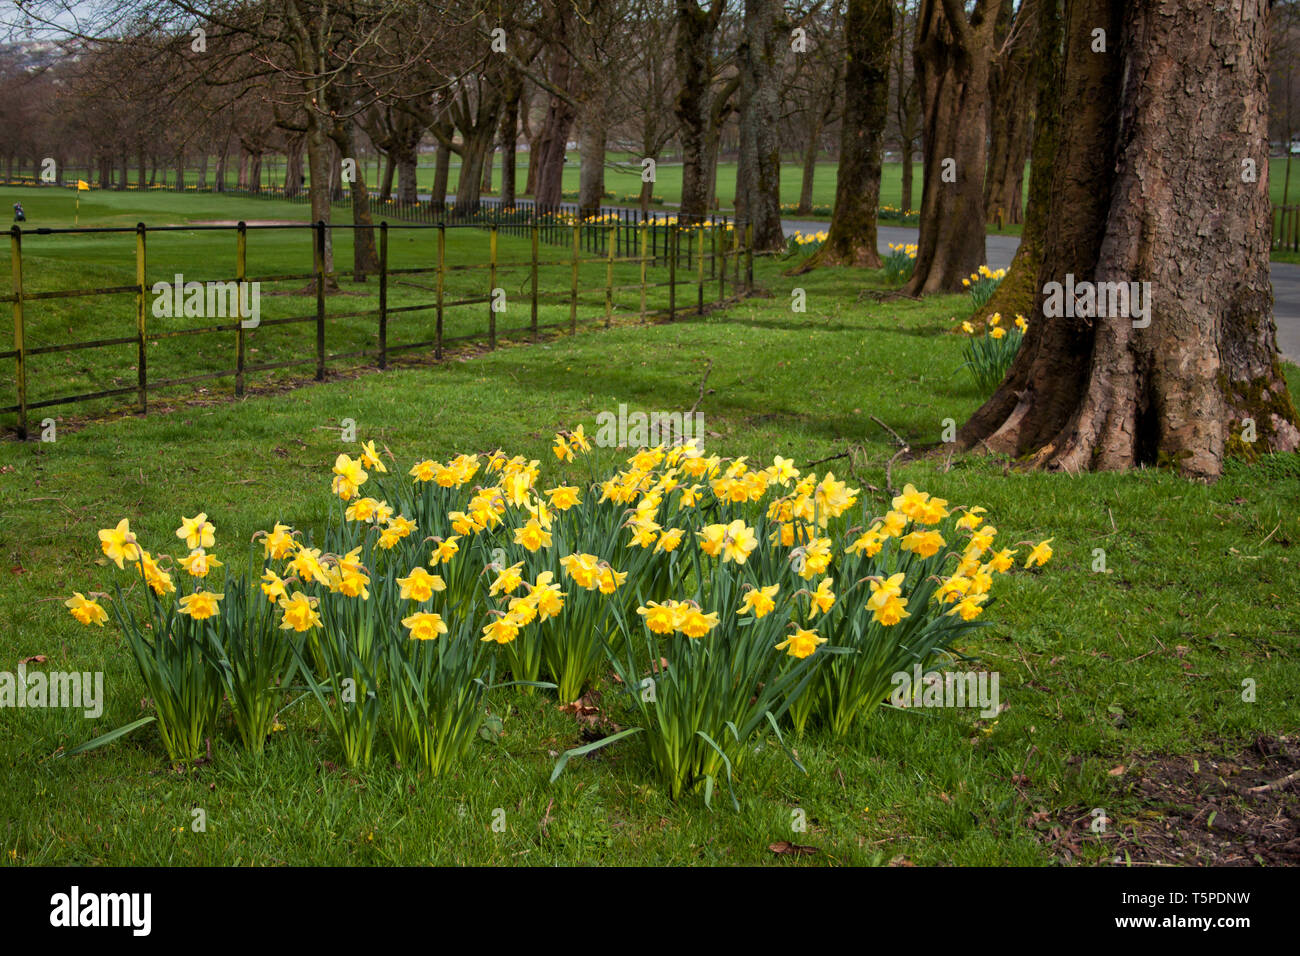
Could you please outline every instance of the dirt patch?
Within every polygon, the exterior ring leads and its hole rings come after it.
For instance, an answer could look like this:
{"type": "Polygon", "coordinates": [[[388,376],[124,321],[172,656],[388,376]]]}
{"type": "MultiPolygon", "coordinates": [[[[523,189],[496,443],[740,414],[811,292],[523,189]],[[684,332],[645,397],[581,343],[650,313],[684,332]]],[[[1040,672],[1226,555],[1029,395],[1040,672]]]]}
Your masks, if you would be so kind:
{"type": "MultiPolygon", "coordinates": [[[[1214,755],[1162,756],[1135,759],[1122,775],[1127,781],[1126,796],[1141,802],[1136,816],[1121,810],[1101,838],[1108,844],[1113,862],[1187,866],[1255,866],[1300,865],[1300,736],[1261,736],[1242,752],[1229,757],[1214,755]]],[[[1056,833],[1056,842],[1066,850],[1081,841],[1096,841],[1091,810],[1065,814],[1075,822],[1070,833],[1056,833]]]]}

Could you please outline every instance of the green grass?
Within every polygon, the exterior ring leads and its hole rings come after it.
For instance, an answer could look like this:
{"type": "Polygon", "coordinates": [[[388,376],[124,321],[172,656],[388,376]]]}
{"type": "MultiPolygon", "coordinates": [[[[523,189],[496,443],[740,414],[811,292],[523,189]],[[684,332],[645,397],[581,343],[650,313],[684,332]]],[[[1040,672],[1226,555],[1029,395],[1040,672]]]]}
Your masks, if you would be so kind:
{"type": "MultiPolygon", "coordinates": [[[[877,712],[857,738],[838,743],[815,733],[795,742],[806,776],[773,750],[758,756],[740,783],[741,813],[666,799],[633,741],[572,764],[553,786],[546,783],[557,754],[581,741],[578,725],[548,697],[499,692],[489,700],[505,731],[450,777],[432,780],[382,763],[369,773],[344,773],[310,701],[288,709],[260,764],[219,737],[210,766],[173,773],[152,728],[79,758],[50,755],[141,716],[142,686],[118,633],[77,626],[60,603],[70,592],[104,587],[94,531],[127,516],[145,544],[164,549],[181,517],[205,509],[216,523],[223,557],[239,564],[239,542],[276,521],[320,528],[330,505],[328,481],[344,417],[403,462],[500,447],[542,459],[545,482],[561,474],[547,448],[551,433],[613,409],[687,410],[700,398],[700,377],[713,361],[701,407],[715,452],[767,459],[779,452],[800,465],[853,449],[854,456],[816,467],[851,475],[870,510],[880,510],[893,439],[873,415],[914,444],[937,441],[946,418],[961,422],[980,402],[960,365],[961,337],[945,334],[969,306],[965,296],[879,302],[858,293],[882,285],[882,274],[828,269],[792,280],[762,260],[756,278],[771,294],[698,319],[594,331],[469,358],[360,375],[233,403],[223,387],[166,413],[62,428],[55,443],[0,443],[1,670],[40,654],[46,669],[105,671],[106,711],[93,723],[76,711],[0,709],[0,862],[27,864],[572,864],[752,864],[780,861],[767,847],[782,839],[818,848],[804,863],[1049,864],[1058,860],[1048,829],[1083,829],[1082,861],[1109,859],[1108,847],[1085,832],[1088,810],[1101,806],[1120,827],[1158,819],[1161,811],[1131,793],[1133,760],[1161,753],[1234,752],[1262,733],[1295,732],[1300,610],[1295,602],[1300,456],[1274,456],[1253,467],[1233,462],[1220,483],[1203,487],[1162,471],[1072,476],[1008,472],[1001,461],[961,456],[896,466],[891,475],[954,501],[983,504],[1007,541],[1053,537],[1056,556],[1041,573],[1011,574],[979,642],[960,647],[1000,673],[1004,713],[983,721],[969,711],[877,712]],[[791,285],[808,290],[808,313],[791,313],[791,285]],[[191,832],[192,809],[206,810],[207,832],[191,832]],[[1241,702],[1242,679],[1257,681],[1258,700],[1241,702]],[[1105,549],[1109,574],[1092,572],[1095,548],[1105,549]],[[791,831],[793,809],[807,812],[807,832],[791,831]],[[505,832],[492,830],[496,809],[504,810],[505,832]]],[[[627,722],[609,680],[602,703],[614,721],[627,722]]],[[[95,322],[93,306],[64,321],[95,322]]],[[[211,218],[246,216],[230,203],[211,218]]]]}
{"type": "MultiPolygon", "coordinates": [[[[444,338],[486,337],[491,307],[484,299],[493,288],[505,289],[505,310],[496,314],[499,337],[528,336],[531,319],[531,242],[519,235],[500,234],[495,286],[488,271],[489,233],[467,225],[447,229],[444,338]]],[[[126,286],[136,282],[135,233],[43,235],[27,233],[22,244],[25,293],[126,286]]],[[[95,193],[82,199],[82,226],[182,225],[207,220],[306,220],[308,207],[285,202],[167,193],[95,193]]],[[[28,302],[24,308],[25,345],[36,348],[136,335],[134,293],[28,302]]],[[[137,346],[133,342],[91,350],[47,353],[28,358],[28,403],[131,386],[136,382],[137,346]]],[[[274,325],[276,319],[316,315],[315,288],[305,279],[261,283],[261,319],[266,325],[246,332],[247,365],[309,360],[315,366],[315,321],[274,325]]],[[[236,362],[235,331],[166,338],[170,332],[220,323],[154,316],[152,292],[147,298],[147,372],[152,382],[234,370],[236,362]]],[[[234,278],[236,259],[236,232],[181,230],[149,233],[146,242],[146,285],[172,283],[176,274],[198,281],[234,278]]],[[[436,276],[425,274],[391,276],[387,304],[392,310],[428,305],[428,310],[395,312],[389,319],[387,341],[391,348],[436,338],[436,276]]],[[[247,248],[248,276],[306,274],[312,270],[312,233],[307,230],[249,230],[247,248]]],[[[552,234],[564,244],[540,243],[539,261],[566,264],[539,268],[538,327],[569,323],[572,243],[568,230],[552,234]]],[[[327,296],[326,311],[329,316],[378,309],[378,280],[352,282],[352,232],[340,229],[335,235],[335,262],[342,294],[327,296]]],[[[348,354],[378,350],[378,317],[356,316],[329,320],[325,351],[350,356],[327,363],[338,372],[372,360],[348,354]]],[[[395,226],[390,230],[389,263],[391,269],[431,268],[437,263],[437,229],[395,226]]],[[[579,322],[604,321],[607,268],[602,250],[583,247],[579,272],[579,322]]],[[[31,229],[64,227],[71,193],[9,188],[0,190],[0,203],[12,195],[23,199],[31,229]]],[[[615,312],[640,311],[640,265],[622,262],[612,270],[615,312]]],[[[299,367],[250,373],[252,384],[270,387],[303,374],[299,367]]],[[[106,412],[131,400],[121,396],[78,407],[78,414],[106,412]]],[[[13,375],[0,380],[0,408],[18,403],[13,375]]],[[[647,289],[647,310],[668,308],[667,288],[647,289]]],[[[0,325],[0,351],[13,348],[13,324],[0,325]]],[[[684,285],[678,290],[679,306],[698,301],[698,290],[684,285]]],[[[663,264],[646,270],[648,285],[668,281],[663,264]]],[[[0,274],[0,296],[13,292],[11,273],[0,274]]],[[[161,390],[163,398],[192,393],[194,385],[161,390]]],[[[222,377],[203,388],[231,390],[234,378],[222,377]]],[[[710,301],[718,295],[718,282],[711,279],[705,297],[710,301]]],[[[698,261],[678,279],[698,276],[698,261]]],[[[696,239],[683,242],[684,252],[695,253],[696,239]]],[[[712,233],[706,239],[706,254],[712,255],[712,233]]]]}
{"type": "MultiPolygon", "coordinates": [[[[617,203],[639,195],[641,187],[640,156],[625,152],[609,151],[606,157],[606,191],[613,194],[617,203]]],[[[670,205],[681,202],[682,164],[666,158],[658,164],[654,195],[670,205]]],[[[813,205],[830,206],[834,202],[837,178],[837,161],[826,159],[818,161],[814,177],[813,205]]],[[[901,207],[902,163],[885,161],[882,168],[881,205],[901,207]]],[[[730,210],[735,193],[737,162],[722,160],[717,165],[717,196],[722,209],[730,210]]],[[[802,163],[786,159],[781,165],[782,201],[792,206],[798,199],[802,181],[802,163]]],[[[1273,204],[1282,204],[1286,174],[1286,157],[1270,158],[1270,197],[1273,204]]],[[[574,149],[568,152],[563,177],[563,191],[575,193],[579,188],[580,153],[574,149]]],[[[284,158],[268,155],[263,168],[263,184],[279,186],[284,182],[284,158]]],[[[432,153],[425,153],[417,170],[417,185],[423,195],[432,189],[435,172],[432,153]]],[[[371,157],[360,164],[358,171],[371,190],[379,189],[383,166],[371,157]]],[[[1300,161],[1292,161],[1287,203],[1300,203],[1300,161]]],[[[919,208],[923,181],[923,163],[914,163],[913,206],[919,208]]],[[[518,190],[523,190],[527,176],[528,154],[522,151],[516,155],[518,190]]],[[[461,169],[459,159],[453,155],[449,171],[448,193],[455,193],[461,169]]],[[[497,155],[493,172],[493,190],[501,188],[501,157],[497,155]]],[[[227,169],[226,182],[233,188],[239,178],[236,164],[227,169]]],[[[186,182],[191,185],[197,183],[197,168],[188,168],[186,182]]],[[[86,170],[69,170],[68,175],[86,176],[86,170]]],[[[215,170],[215,158],[209,164],[209,182],[215,170]]],[[[169,171],[164,178],[174,182],[174,171],[169,171]]],[[[1025,168],[1026,196],[1030,169],[1025,168]]],[[[136,182],[134,169],[129,181],[136,182]]]]}

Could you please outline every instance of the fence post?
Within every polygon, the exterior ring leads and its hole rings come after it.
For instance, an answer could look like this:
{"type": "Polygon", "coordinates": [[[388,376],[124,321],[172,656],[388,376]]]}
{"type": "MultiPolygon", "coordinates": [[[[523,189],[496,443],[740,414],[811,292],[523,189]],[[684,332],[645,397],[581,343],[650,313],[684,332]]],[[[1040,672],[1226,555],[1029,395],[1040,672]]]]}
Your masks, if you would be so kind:
{"type": "Polygon", "coordinates": [[[740,287],[740,255],[741,233],[738,222],[733,220],[732,229],[732,247],[734,266],[733,295],[736,294],[740,287]]]}
{"type": "Polygon", "coordinates": [[[705,258],[704,233],[704,225],[702,221],[696,228],[698,237],[697,290],[697,315],[704,315],[704,310],[705,258]]]}
{"type": "Polygon", "coordinates": [[[530,329],[534,340],[538,333],[539,293],[539,228],[534,216],[530,229],[531,245],[531,308],[530,329]]]}
{"type": "Polygon", "coordinates": [[[443,304],[444,290],[445,258],[445,222],[439,222],[438,227],[437,259],[436,302],[436,338],[435,357],[441,361],[443,355],[443,340],[444,308],[443,304]]]}
{"type": "Polygon", "coordinates": [[[666,237],[666,251],[669,268],[669,322],[673,321],[675,317],[676,279],[676,270],[678,253],[680,241],[679,225],[675,222],[669,227],[670,231],[666,237]]]}
{"type": "Polygon", "coordinates": [[[236,397],[243,397],[245,388],[244,372],[246,347],[244,329],[244,318],[242,306],[244,282],[246,278],[246,223],[241,220],[237,224],[236,273],[237,292],[236,297],[236,360],[235,393],[236,397]]]}
{"type": "Polygon", "coordinates": [[[493,351],[496,347],[496,312],[495,308],[496,296],[496,287],[498,232],[498,225],[494,220],[489,228],[489,349],[493,351]]]}
{"type": "Polygon", "coordinates": [[[581,240],[581,228],[575,217],[572,240],[572,267],[570,309],[570,334],[576,334],[576,325],[580,244],[581,240]]]}
{"type": "Polygon", "coordinates": [[[18,405],[18,418],[17,429],[19,440],[27,439],[27,402],[24,331],[21,241],[21,228],[15,224],[11,229],[11,256],[12,260],[14,343],[16,355],[16,382],[18,405]]]}
{"type": "Polygon", "coordinates": [[[137,283],[139,287],[137,298],[137,395],[140,415],[147,414],[147,389],[146,318],[147,312],[144,295],[145,291],[146,245],[146,226],[142,223],[137,223],[137,283]]]}
{"type": "Polygon", "coordinates": [[[387,318],[388,264],[388,224],[384,219],[380,224],[379,275],[379,297],[378,368],[386,369],[387,359],[387,318]]]}
{"type": "Polygon", "coordinates": [[[611,224],[608,229],[613,230],[612,236],[607,233],[607,258],[605,304],[605,327],[609,328],[611,324],[612,311],[613,305],[612,299],[613,293],[613,277],[615,254],[618,236],[618,224],[611,224]]]}
{"type": "Polygon", "coordinates": [[[325,222],[318,219],[315,230],[315,242],[316,288],[317,297],[316,308],[316,353],[317,363],[315,380],[324,380],[325,369],[325,222]]]}
{"type": "Polygon", "coordinates": [[[746,293],[752,293],[753,289],[753,226],[751,222],[746,225],[746,293]]]}
{"type": "Polygon", "coordinates": [[[640,303],[639,314],[643,323],[646,315],[647,251],[647,224],[643,218],[639,227],[640,289],[640,303]]]}
{"type": "Polygon", "coordinates": [[[725,288],[727,263],[726,252],[726,234],[725,223],[717,223],[715,227],[715,255],[718,260],[718,301],[725,299],[725,288]]]}

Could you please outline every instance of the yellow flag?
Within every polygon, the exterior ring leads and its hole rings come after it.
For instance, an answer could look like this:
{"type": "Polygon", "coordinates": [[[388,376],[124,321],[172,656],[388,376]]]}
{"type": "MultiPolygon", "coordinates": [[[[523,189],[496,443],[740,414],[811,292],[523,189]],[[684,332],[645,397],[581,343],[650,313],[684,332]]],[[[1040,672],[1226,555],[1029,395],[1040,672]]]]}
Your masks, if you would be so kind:
{"type": "Polygon", "coordinates": [[[89,184],[82,180],[77,180],[77,190],[91,190],[89,184]]]}

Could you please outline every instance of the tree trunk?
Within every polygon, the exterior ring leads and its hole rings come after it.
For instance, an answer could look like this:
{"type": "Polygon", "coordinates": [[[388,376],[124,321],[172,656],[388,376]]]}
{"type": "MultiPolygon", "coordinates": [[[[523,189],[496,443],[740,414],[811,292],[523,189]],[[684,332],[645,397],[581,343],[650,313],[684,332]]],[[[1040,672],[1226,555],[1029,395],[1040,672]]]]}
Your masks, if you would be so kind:
{"type": "Polygon", "coordinates": [[[796,212],[802,215],[810,215],[812,211],[816,164],[819,149],[822,126],[819,110],[805,148],[803,159],[800,196],[796,212]]]}
{"type": "MultiPolygon", "coordinates": [[[[364,174],[359,173],[350,185],[350,190],[353,228],[353,263],[354,281],[360,282],[365,281],[368,274],[378,271],[379,266],[375,235],[370,207],[369,193],[364,174]]],[[[351,119],[336,123],[330,135],[341,156],[355,156],[354,133],[351,119]]]]}
{"type": "Polygon", "coordinates": [[[483,155],[481,163],[481,192],[490,194],[492,190],[493,174],[493,169],[495,161],[495,146],[491,133],[489,133],[483,151],[483,155]]]}
{"type": "Polygon", "coordinates": [[[304,181],[302,166],[303,146],[303,139],[297,135],[290,139],[287,150],[285,171],[283,183],[285,197],[296,197],[302,192],[304,181]]]}
{"type": "Polygon", "coordinates": [[[397,202],[405,204],[412,204],[418,201],[418,148],[407,149],[403,148],[397,155],[395,162],[397,174],[397,202]]]}
{"type": "Polygon", "coordinates": [[[580,215],[596,215],[604,199],[605,187],[605,157],[607,134],[603,117],[596,108],[584,121],[580,150],[580,172],[579,205],[580,215]]]}
{"type": "Polygon", "coordinates": [[[451,150],[449,146],[440,140],[437,149],[435,159],[435,172],[432,190],[431,199],[437,209],[441,210],[445,208],[448,191],[449,173],[451,150]]]}
{"type": "Polygon", "coordinates": [[[674,105],[674,111],[680,123],[679,137],[683,161],[681,202],[678,219],[684,224],[701,221],[706,218],[713,190],[709,175],[708,142],[711,134],[716,138],[717,131],[711,124],[712,44],[724,5],[723,0],[716,0],[707,8],[702,8],[696,0],[676,0],[675,66],[682,83],[674,105]]]}
{"type": "Polygon", "coordinates": [[[520,97],[522,93],[522,79],[508,94],[503,111],[499,133],[499,139],[502,149],[502,172],[500,201],[502,209],[512,209],[516,202],[517,180],[517,152],[520,97]]]}
{"type": "Polygon", "coordinates": [[[458,214],[472,214],[478,211],[480,205],[483,161],[490,146],[490,136],[486,143],[480,130],[476,137],[463,133],[463,144],[461,150],[461,168],[455,196],[455,206],[458,214]]]}
{"type": "MultiPolygon", "coordinates": [[[[544,210],[558,208],[563,200],[563,176],[568,140],[575,117],[573,105],[565,98],[552,93],[548,97],[548,107],[537,151],[537,170],[534,195],[536,205],[544,210]]],[[[574,66],[566,48],[561,42],[552,51],[550,79],[557,90],[570,91],[574,80],[574,66]]],[[[553,28],[561,41],[566,41],[569,33],[568,14],[564,6],[560,5],[553,28]]]]}
{"type": "Polygon", "coordinates": [[[385,152],[383,162],[383,169],[380,181],[379,196],[380,201],[386,201],[392,198],[392,189],[396,170],[396,166],[391,152],[385,152]]]}
{"type": "Polygon", "coordinates": [[[743,30],[737,56],[739,68],[741,162],[736,217],[752,223],[753,248],[762,251],[780,250],[786,245],[780,214],[780,65],[778,51],[786,35],[782,0],[745,0],[743,30]]]}
{"type": "Polygon", "coordinates": [[[986,304],[971,320],[982,323],[994,313],[1010,316],[1031,315],[1037,290],[1044,236],[1049,221],[1053,172],[1062,119],[1060,109],[1061,89],[1058,81],[1062,70],[1062,43],[1061,0],[1035,0],[1036,4],[1030,81],[1035,84],[1036,94],[1033,123],[1033,144],[1028,203],[1020,243],[1006,275],[986,304]]]}
{"type": "Polygon", "coordinates": [[[959,444],[977,444],[1069,472],[1125,469],[1142,464],[1170,464],[1186,476],[1212,480],[1221,474],[1224,452],[1290,451],[1300,447],[1300,426],[1278,362],[1269,273],[1267,0],[1204,4],[1190,0],[1082,0],[1068,4],[1060,150],[1053,175],[1051,220],[1045,239],[1038,310],[1006,381],[959,432],[959,444]],[[1111,293],[1103,307],[1091,308],[1086,294],[1075,301],[1047,283],[1149,283],[1139,310],[1111,293]],[[1092,53],[1093,30],[1105,29],[1107,54],[1092,53]],[[1244,182],[1242,157],[1255,159],[1256,181],[1244,182]]]}
{"type": "Polygon", "coordinates": [[[918,250],[913,276],[903,291],[908,295],[961,291],[961,281],[985,262],[985,220],[983,183],[987,162],[989,76],[996,19],[987,0],[977,2],[968,21],[960,0],[921,0],[915,58],[922,99],[924,162],[918,250]]]}
{"type": "Polygon", "coordinates": [[[990,78],[990,99],[995,106],[990,115],[989,165],[985,181],[985,208],[988,223],[1000,225],[1023,223],[1023,190],[1024,168],[1031,146],[1031,108],[1035,91],[1033,80],[1035,45],[1039,0],[1023,0],[1013,19],[1012,0],[1003,0],[1002,15],[1006,21],[1006,29],[999,29],[998,44],[1003,47],[993,62],[990,78]]]}
{"type": "Polygon", "coordinates": [[[332,240],[332,230],[328,228],[331,218],[331,199],[333,156],[332,144],[325,133],[322,119],[313,111],[307,111],[307,124],[306,147],[308,158],[309,181],[308,185],[312,222],[324,222],[327,227],[324,231],[324,271],[327,275],[325,283],[327,290],[337,290],[337,281],[327,276],[334,271],[332,240]]]}
{"type": "Polygon", "coordinates": [[[894,3],[883,0],[850,0],[845,24],[846,54],[844,114],[842,118],[836,196],[828,238],[804,267],[834,264],[878,268],[882,265],[877,246],[877,224],[882,168],[882,145],[888,110],[889,63],[893,31],[894,3]]]}

